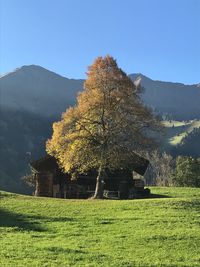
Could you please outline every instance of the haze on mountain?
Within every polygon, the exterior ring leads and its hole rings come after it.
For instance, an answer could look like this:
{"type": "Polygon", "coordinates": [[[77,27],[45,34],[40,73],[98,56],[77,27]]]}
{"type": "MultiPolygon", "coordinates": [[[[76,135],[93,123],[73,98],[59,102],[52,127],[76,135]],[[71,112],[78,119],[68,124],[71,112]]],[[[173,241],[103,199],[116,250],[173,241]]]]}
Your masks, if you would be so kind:
{"type": "MultiPolygon", "coordinates": [[[[33,65],[20,67],[14,71],[0,77],[1,103],[1,108],[7,108],[5,109],[26,111],[44,116],[59,116],[69,106],[75,104],[78,92],[82,90],[84,81],[83,79],[69,79],[61,76],[53,72],[39,66],[33,65]]],[[[155,81],[139,73],[129,75],[134,80],[141,79],[141,83],[144,88],[142,96],[144,103],[150,106],[160,114],[168,114],[171,118],[180,120],[199,119],[200,117],[200,88],[198,84],[194,85],[185,85],[180,83],[176,83],[160,81],[155,81]]]]}
{"type": "Polygon", "coordinates": [[[44,116],[56,116],[61,114],[65,110],[67,106],[75,104],[76,96],[78,91],[82,90],[84,80],[79,80],[69,79],[61,76],[42,67],[34,65],[24,66],[15,70],[5,75],[0,78],[1,100],[1,107],[12,110],[17,110],[26,111],[44,116]]]}
{"type": "Polygon", "coordinates": [[[141,83],[144,89],[144,93],[142,94],[142,98],[145,103],[150,106],[154,109],[159,113],[163,115],[164,114],[168,114],[171,119],[181,120],[198,119],[200,118],[200,89],[198,84],[191,85],[187,85],[180,83],[169,82],[161,81],[156,81],[149,78],[141,74],[131,74],[130,76],[133,80],[141,78],[141,83]]]}

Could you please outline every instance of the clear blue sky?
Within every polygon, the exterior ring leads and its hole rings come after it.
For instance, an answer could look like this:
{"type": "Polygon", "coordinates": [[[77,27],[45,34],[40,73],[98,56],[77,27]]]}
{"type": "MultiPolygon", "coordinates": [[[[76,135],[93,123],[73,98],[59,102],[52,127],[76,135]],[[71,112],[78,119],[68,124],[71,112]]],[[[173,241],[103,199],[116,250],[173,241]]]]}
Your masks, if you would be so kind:
{"type": "Polygon", "coordinates": [[[102,56],[109,54],[116,58],[119,66],[128,73],[140,72],[153,79],[182,82],[187,84],[200,83],[200,0],[0,0],[1,5],[0,18],[1,27],[0,66],[0,73],[5,73],[23,65],[37,64],[70,78],[84,78],[87,68],[97,56],[102,56]]]}

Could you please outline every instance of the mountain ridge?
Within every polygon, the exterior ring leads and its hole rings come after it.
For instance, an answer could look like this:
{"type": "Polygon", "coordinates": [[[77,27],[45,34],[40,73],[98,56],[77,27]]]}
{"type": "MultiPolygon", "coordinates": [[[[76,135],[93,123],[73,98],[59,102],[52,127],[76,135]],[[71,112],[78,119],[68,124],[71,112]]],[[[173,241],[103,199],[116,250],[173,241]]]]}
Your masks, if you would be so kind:
{"type": "MultiPolygon", "coordinates": [[[[58,72],[50,70],[39,65],[35,64],[30,64],[32,65],[23,65],[20,67],[15,68],[13,71],[8,72],[1,74],[0,73],[0,78],[2,78],[9,75],[17,72],[21,70],[35,69],[39,69],[47,71],[57,75],[63,78],[65,78],[71,80],[86,80],[82,78],[76,78],[78,79],[72,78],[70,78],[60,74],[58,72]]],[[[200,87],[200,82],[198,83],[190,84],[186,84],[181,82],[175,81],[169,81],[157,79],[153,79],[142,73],[138,72],[134,73],[131,73],[127,75],[129,76],[133,76],[137,78],[139,76],[141,76],[143,78],[147,78],[147,79],[155,82],[170,83],[183,85],[188,86],[195,86],[200,87]]]]}
{"type": "Polygon", "coordinates": [[[154,82],[167,83],[177,84],[187,86],[195,86],[200,87],[200,83],[189,84],[181,83],[183,82],[173,81],[174,82],[170,81],[163,80],[157,79],[153,79],[141,73],[131,73],[128,75],[134,78],[134,79],[138,77],[142,77],[141,78],[150,80],[154,82]]]}
{"type": "Polygon", "coordinates": [[[80,89],[81,91],[84,80],[69,79],[62,76],[46,69],[40,66],[34,65],[27,66],[23,66],[8,74],[0,78],[1,100],[1,108],[8,108],[12,110],[27,110],[27,111],[46,116],[59,115],[67,108],[67,106],[75,104],[76,96],[80,89]]]}
{"type": "Polygon", "coordinates": [[[0,75],[0,79],[1,78],[14,74],[15,74],[21,71],[33,71],[37,70],[36,71],[40,70],[46,72],[48,72],[54,75],[56,74],[56,75],[69,80],[85,80],[83,79],[79,79],[69,78],[62,75],[58,73],[51,70],[45,68],[39,65],[33,64],[29,65],[24,65],[20,67],[14,69],[14,70],[0,75]]]}
{"type": "MultiPolygon", "coordinates": [[[[46,116],[60,116],[61,113],[65,111],[67,107],[76,103],[77,93],[83,90],[84,79],[77,79],[67,78],[61,75],[37,65],[31,64],[33,65],[25,65],[0,77],[1,101],[0,103],[2,108],[9,108],[13,110],[24,110],[46,116]]],[[[200,85],[186,85],[182,83],[176,83],[164,81],[154,80],[140,73],[129,74],[132,80],[139,80],[139,76],[141,79],[141,84],[144,89],[144,91],[141,97],[145,104],[151,107],[155,111],[161,115],[178,120],[184,120],[200,118],[200,85]]]]}

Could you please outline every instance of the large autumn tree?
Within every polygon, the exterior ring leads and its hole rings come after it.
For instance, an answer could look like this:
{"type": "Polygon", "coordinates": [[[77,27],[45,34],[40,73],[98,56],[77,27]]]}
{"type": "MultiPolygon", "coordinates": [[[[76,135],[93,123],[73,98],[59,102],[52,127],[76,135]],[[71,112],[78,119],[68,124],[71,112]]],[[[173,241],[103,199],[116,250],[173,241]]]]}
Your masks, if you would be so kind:
{"type": "Polygon", "coordinates": [[[56,157],[61,167],[67,172],[86,172],[91,169],[96,169],[98,173],[94,198],[103,198],[103,191],[104,179],[106,170],[112,170],[120,168],[130,168],[134,160],[135,151],[139,148],[148,146],[152,141],[149,135],[158,129],[160,124],[152,114],[142,103],[140,99],[140,90],[125,73],[117,65],[116,61],[110,56],[103,57],[98,57],[88,69],[87,78],[84,84],[84,90],[78,95],[76,106],[68,108],[62,115],[62,120],[53,124],[53,135],[51,139],[47,141],[46,149],[48,153],[56,157]]]}

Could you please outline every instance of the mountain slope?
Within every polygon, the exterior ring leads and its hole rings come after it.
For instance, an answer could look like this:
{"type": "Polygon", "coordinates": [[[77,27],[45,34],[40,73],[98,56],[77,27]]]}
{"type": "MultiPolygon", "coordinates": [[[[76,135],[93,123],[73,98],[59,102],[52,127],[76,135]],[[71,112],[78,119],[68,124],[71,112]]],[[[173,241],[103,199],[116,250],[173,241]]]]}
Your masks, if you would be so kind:
{"type": "Polygon", "coordinates": [[[174,151],[175,156],[176,155],[180,155],[179,154],[188,156],[199,157],[200,155],[200,127],[198,128],[196,127],[191,131],[183,138],[181,142],[176,148],[174,151]]]}
{"type": "MultiPolygon", "coordinates": [[[[1,98],[0,103],[2,108],[6,107],[13,110],[24,110],[45,116],[60,115],[69,105],[73,105],[76,101],[77,93],[83,89],[84,80],[68,79],[39,66],[31,65],[29,66],[24,66],[16,70],[1,77],[0,80],[1,98]]],[[[130,76],[134,81],[140,76],[142,85],[145,89],[142,98],[145,103],[150,106],[156,111],[161,114],[167,114],[170,119],[181,120],[200,119],[200,87],[197,85],[186,85],[179,83],[164,82],[160,81],[155,81],[141,74],[131,74],[130,76]]]]}
{"type": "Polygon", "coordinates": [[[59,115],[65,110],[67,106],[72,105],[75,103],[77,92],[83,89],[83,80],[79,80],[69,79],[63,77],[53,72],[47,70],[39,66],[32,65],[30,66],[24,66],[12,72],[5,75],[0,78],[1,98],[0,102],[1,108],[5,108],[15,110],[27,111],[45,116],[59,115]]]}
{"type": "Polygon", "coordinates": [[[0,188],[4,190],[8,190],[12,192],[25,193],[31,193],[31,189],[26,187],[24,183],[20,179],[21,177],[30,172],[29,163],[32,160],[36,159],[45,155],[45,143],[47,139],[52,135],[52,125],[56,118],[43,117],[39,115],[23,111],[1,110],[0,123],[0,130],[1,128],[0,137],[0,188]]]}
{"type": "Polygon", "coordinates": [[[163,121],[163,123],[166,129],[164,133],[164,137],[162,137],[161,144],[161,149],[174,156],[181,155],[185,155],[195,157],[200,157],[199,140],[200,135],[195,135],[194,133],[198,132],[199,134],[200,128],[200,120],[181,121],[177,121],[172,120],[168,121],[163,121]]]}
{"type": "Polygon", "coordinates": [[[159,81],[155,81],[141,74],[131,74],[130,77],[134,80],[141,76],[141,83],[144,88],[144,92],[142,98],[146,104],[152,107],[161,114],[168,114],[171,119],[180,120],[185,120],[200,119],[200,87],[197,85],[185,85],[180,83],[176,83],[159,81]]]}

